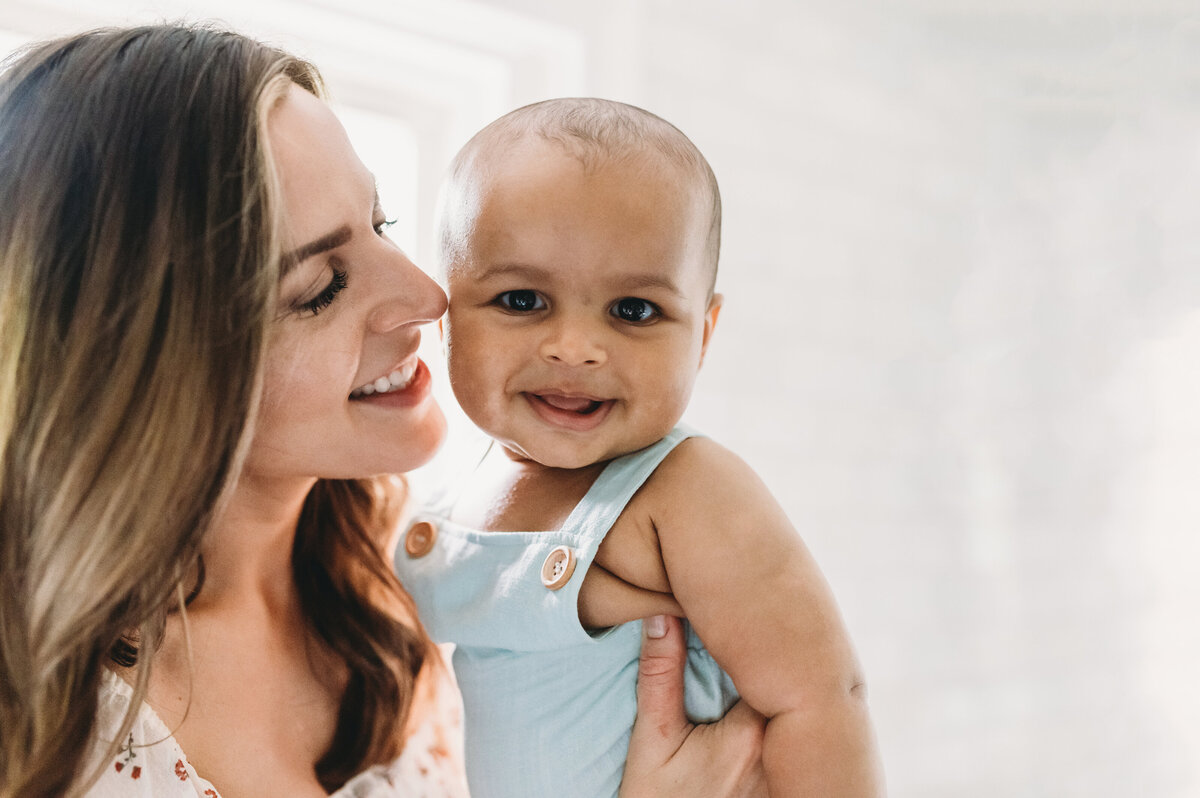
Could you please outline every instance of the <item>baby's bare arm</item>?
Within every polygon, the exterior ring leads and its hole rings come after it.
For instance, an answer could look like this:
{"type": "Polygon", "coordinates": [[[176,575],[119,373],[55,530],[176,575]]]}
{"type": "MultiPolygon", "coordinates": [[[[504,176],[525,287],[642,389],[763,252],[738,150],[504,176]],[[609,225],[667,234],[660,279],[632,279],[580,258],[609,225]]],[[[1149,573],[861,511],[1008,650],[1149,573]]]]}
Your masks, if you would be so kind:
{"type": "Polygon", "coordinates": [[[863,677],[830,589],[805,545],[763,483],[741,459],[708,439],[690,439],[671,454],[648,485],[647,505],[654,519],[672,592],[715,659],[729,673],[746,703],[769,718],[762,749],[771,796],[883,796],[885,788],[867,707],[863,677]]]}

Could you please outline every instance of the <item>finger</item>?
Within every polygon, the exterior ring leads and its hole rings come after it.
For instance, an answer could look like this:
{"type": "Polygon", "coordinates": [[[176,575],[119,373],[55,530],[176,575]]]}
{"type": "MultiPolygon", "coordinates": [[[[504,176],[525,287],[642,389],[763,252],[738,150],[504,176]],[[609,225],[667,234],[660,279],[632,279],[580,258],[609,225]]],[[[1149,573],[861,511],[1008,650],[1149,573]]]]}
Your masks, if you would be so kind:
{"type": "Polygon", "coordinates": [[[747,704],[744,700],[739,700],[713,728],[720,733],[723,743],[720,749],[727,760],[724,764],[730,774],[735,776],[732,781],[744,796],[763,796],[767,794],[762,762],[762,746],[766,723],[766,718],[747,704]]]}
{"type": "Polygon", "coordinates": [[[757,754],[761,746],[766,724],[766,718],[743,700],[738,700],[725,715],[722,724],[724,734],[736,739],[750,751],[757,754]]]}
{"type": "Polygon", "coordinates": [[[637,685],[638,713],[634,731],[680,741],[690,727],[684,711],[684,672],[686,661],[686,648],[680,621],[672,616],[657,616],[643,622],[643,638],[637,685]],[[652,636],[656,626],[661,627],[662,636],[652,636]]]}
{"type": "Polygon", "coordinates": [[[704,795],[717,795],[729,798],[760,798],[767,795],[765,776],[762,766],[762,743],[766,719],[743,701],[739,699],[720,721],[696,726],[688,742],[705,751],[704,760],[708,775],[706,781],[708,791],[704,795]]]}

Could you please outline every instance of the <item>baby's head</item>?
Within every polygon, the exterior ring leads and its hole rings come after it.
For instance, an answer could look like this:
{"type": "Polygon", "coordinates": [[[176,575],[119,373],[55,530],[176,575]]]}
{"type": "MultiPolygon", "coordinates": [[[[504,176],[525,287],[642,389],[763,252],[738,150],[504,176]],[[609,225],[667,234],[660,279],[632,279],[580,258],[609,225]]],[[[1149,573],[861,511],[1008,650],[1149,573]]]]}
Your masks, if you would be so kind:
{"type": "Polygon", "coordinates": [[[456,156],[442,199],[441,262],[451,303],[444,322],[451,386],[471,420],[515,455],[553,467],[578,468],[635,451],[663,437],[683,415],[720,307],[721,297],[713,293],[719,245],[720,201],[715,179],[704,157],[680,131],[658,117],[630,105],[595,99],[562,99],[526,106],[500,118],[477,134],[456,156]]]}

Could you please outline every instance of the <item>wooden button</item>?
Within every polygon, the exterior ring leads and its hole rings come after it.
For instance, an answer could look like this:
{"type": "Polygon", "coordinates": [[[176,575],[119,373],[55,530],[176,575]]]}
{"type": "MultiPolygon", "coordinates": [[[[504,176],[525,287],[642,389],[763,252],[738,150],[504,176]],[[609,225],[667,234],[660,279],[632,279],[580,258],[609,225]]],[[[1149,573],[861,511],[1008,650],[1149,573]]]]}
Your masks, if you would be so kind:
{"type": "Polygon", "coordinates": [[[420,521],[413,524],[408,531],[404,543],[405,550],[411,558],[419,558],[429,553],[434,546],[437,536],[437,528],[433,523],[426,521],[420,521]]]}
{"type": "Polygon", "coordinates": [[[575,568],[576,558],[572,550],[566,546],[558,546],[549,552],[543,564],[541,571],[541,578],[545,587],[551,590],[558,590],[568,582],[575,568]]]}

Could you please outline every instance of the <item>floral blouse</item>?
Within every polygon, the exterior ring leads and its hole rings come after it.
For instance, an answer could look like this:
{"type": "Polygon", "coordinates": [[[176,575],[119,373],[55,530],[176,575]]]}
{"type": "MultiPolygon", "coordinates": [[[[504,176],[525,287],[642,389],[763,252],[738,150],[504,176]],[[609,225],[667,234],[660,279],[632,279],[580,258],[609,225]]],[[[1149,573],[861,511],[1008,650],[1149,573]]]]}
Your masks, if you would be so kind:
{"type": "MultiPolygon", "coordinates": [[[[332,798],[468,798],[463,764],[461,699],[455,685],[449,683],[437,691],[438,698],[435,710],[411,735],[400,757],[387,765],[377,765],[355,776],[334,794],[332,798]]],[[[218,790],[194,770],[181,748],[157,714],[143,701],[124,746],[87,793],[87,798],[133,798],[140,796],[160,798],[221,798],[218,790]]],[[[121,723],[132,696],[132,687],[117,675],[106,671],[101,685],[98,710],[99,750],[103,750],[121,723]]]]}

